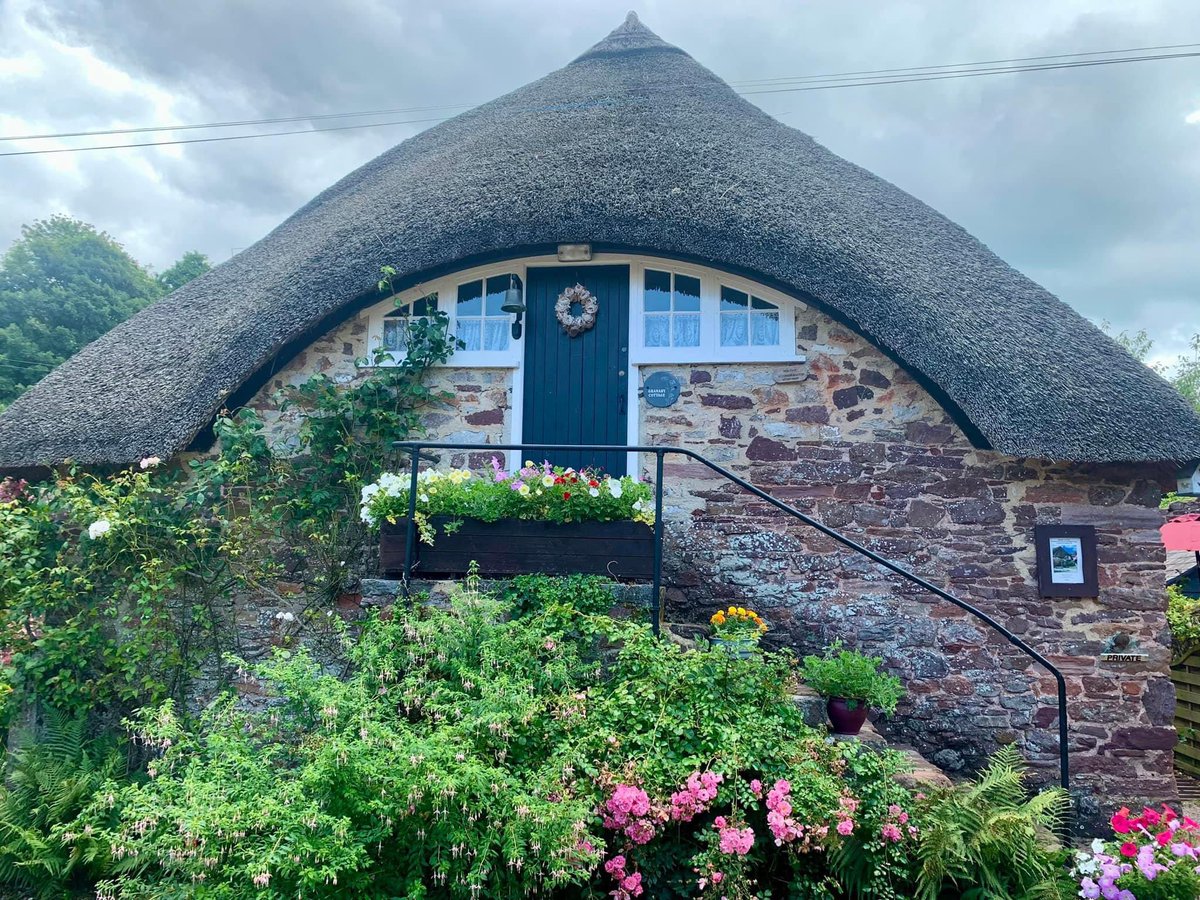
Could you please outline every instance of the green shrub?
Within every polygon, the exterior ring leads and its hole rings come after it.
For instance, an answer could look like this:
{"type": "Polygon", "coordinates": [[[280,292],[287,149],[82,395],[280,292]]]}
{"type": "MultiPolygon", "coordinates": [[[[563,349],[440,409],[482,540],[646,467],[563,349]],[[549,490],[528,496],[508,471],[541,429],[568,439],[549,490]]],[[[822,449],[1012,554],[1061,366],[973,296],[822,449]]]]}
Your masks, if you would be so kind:
{"type": "Polygon", "coordinates": [[[120,873],[102,887],[104,896],[122,898],[294,896],[478,897],[607,895],[615,886],[600,862],[620,856],[650,897],[695,896],[698,878],[721,870],[725,896],[740,896],[754,878],[781,896],[838,896],[829,857],[834,851],[855,857],[863,885],[907,884],[903,853],[912,843],[881,839],[881,830],[911,798],[891,777],[902,764],[899,755],[825,742],[805,725],[790,695],[795,663],[784,653],[744,661],[706,649],[690,651],[652,637],[648,627],[572,610],[562,595],[584,584],[601,601],[597,582],[525,580],[549,605],[524,616],[467,586],[446,609],[423,607],[372,620],[346,648],[354,670],[344,679],[325,673],[306,653],[283,653],[253,673],[272,696],[267,710],[247,712],[230,700],[213,706],[194,730],[184,727],[169,704],[137,718],[139,741],[159,751],[147,783],[118,790],[119,825],[104,824],[107,804],[97,802],[93,832],[109,842],[120,873]],[[618,789],[646,796],[654,839],[643,842],[603,823],[618,789]],[[692,820],[673,815],[676,797],[704,773],[720,786],[692,820]],[[812,830],[803,842],[767,818],[771,790],[789,784],[787,820],[812,830]],[[735,825],[756,834],[746,855],[722,853],[720,842],[735,825]],[[852,816],[856,831],[838,832],[834,826],[852,816]],[[770,838],[776,829],[787,838],[778,848],[770,838]]]}
{"type": "Polygon", "coordinates": [[[126,772],[126,755],[114,741],[86,740],[84,720],[46,708],[43,732],[38,742],[6,757],[6,777],[0,788],[0,883],[43,898],[59,898],[87,889],[111,870],[108,842],[100,838],[101,832],[116,825],[118,814],[108,796],[116,791],[126,772]],[[86,823],[78,820],[85,809],[89,809],[86,823]]]}
{"type": "Polygon", "coordinates": [[[899,677],[879,671],[882,660],[878,657],[870,657],[854,651],[845,650],[839,641],[834,643],[824,657],[806,656],[804,660],[804,681],[823,696],[845,698],[850,708],[860,702],[889,714],[893,713],[904,692],[899,677]]]}
{"type": "Polygon", "coordinates": [[[1059,789],[1046,790],[1030,798],[1024,784],[1025,768],[1019,753],[1010,746],[997,752],[975,782],[931,792],[916,809],[922,827],[917,867],[917,900],[932,900],[950,896],[978,900],[1018,900],[1040,898],[1059,899],[1064,884],[1078,890],[1066,877],[1065,856],[1052,835],[1069,807],[1066,795],[1059,789]]]}
{"type": "Polygon", "coordinates": [[[1178,585],[1168,585],[1167,590],[1167,620],[1171,631],[1175,654],[1179,657],[1183,657],[1200,644],[1200,598],[1191,597],[1184,593],[1178,585]]]}

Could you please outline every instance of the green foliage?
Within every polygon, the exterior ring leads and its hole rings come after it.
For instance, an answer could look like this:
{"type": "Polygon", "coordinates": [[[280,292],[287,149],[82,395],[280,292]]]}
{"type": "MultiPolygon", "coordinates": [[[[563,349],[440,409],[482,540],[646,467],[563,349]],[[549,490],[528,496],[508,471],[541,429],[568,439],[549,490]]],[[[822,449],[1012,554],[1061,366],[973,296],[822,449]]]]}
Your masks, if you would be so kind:
{"type": "Polygon", "coordinates": [[[458,344],[448,331],[448,317],[440,315],[413,320],[407,336],[407,354],[393,365],[376,368],[371,375],[345,386],[324,375],[314,376],[293,391],[284,408],[299,408],[305,413],[299,436],[300,444],[293,467],[295,476],[288,510],[294,519],[313,530],[324,528],[333,516],[355,516],[361,489],[389,465],[396,465],[399,456],[390,444],[421,432],[421,411],[435,401],[450,399],[429,385],[431,367],[446,362],[458,344]]]}
{"type": "MultiPolygon", "coordinates": [[[[1149,366],[1166,380],[1200,413],[1200,332],[1190,338],[1187,350],[1170,365],[1156,364],[1149,366]]],[[[1111,336],[1137,359],[1142,362],[1147,362],[1155,343],[1143,329],[1134,334],[1124,331],[1111,336]]],[[[1109,333],[1112,326],[1106,321],[1101,323],[1102,329],[1109,333]]]]}
{"type": "Polygon", "coordinates": [[[646,627],[580,611],[566,601],[582,585],[600,603],[599,583],[528,579],[523,617],[469,583],[446,608],[418,607],[371,620],[346,649],[353,668],[346,679],[327,674],[305,653],[282,653],[248,675],[270,690],[271,704],[257,712],[217,703],[194,730],[183,726],[170,705],[139,715],[135,727],[146,746],[160,749],[148,782],[118,790],[119,825],[96,822],[93,831],[112,846],[120,875],[101,888],[105,896],[121,898],[294,896],[423,897],[598,896],[609,892],[600,859],[621,853],[643,878],[647,897],[693,896],[697,868],[717,859],[731,874],[740,862],[716,851],[712,819],[657,826],[653,842],[633,843],[603,827],[596,813],[619,783],[641,785],[659,809],[670,809],[669,796],[699,771],[725,773],[716,808],[764,836],[740,867],[787,896],[831,896],[838,883],[825,852],[774,848],[768,836],[762,796],[751,791],[749,778],[789,779],[795,818],[832,824],[845,798],[854,795],[861,835],[828,839],[856,862],[856,880],[870,888],[854,896],[899,897],[908,880],[897,845],[878,838],[891,806],[912,799],[893,779],[900,757],[851,745],[828,745],[804,725],[788,693],[793,662],[784,654],[742,661],[705,649],[688,651],[654,638],[646,627]]]}
{"type": "Polygon", "coordinates": [[[167,293],[174,291],[188,282],[210,271],[212,267],[208,257],[204,254],[197,251],[188,251],[175,263],[157,276],[156,281],[163,291],[167,293]]]}
{"type": "Polygon", "coordinates": [[[23,227],[22,234],[0,261],[0,362],[7,364],[0,372],[0,408],[8,404],[27,387],[41,378],[53,367],[160,295],[161,289],[147,271],[108,235],[82,222],[63,216],[55,216],[23,227]]]}
{"type": "Polygon", "coordinates": [[[1066,879],[1064,856],[1051,835],[1069,806],[1066,796],[1060,789],[1047,790],[1029,798],[1024,785],[1025,767],[1015,748],[1007,747],[997,752],[975,782],[931,792],[917,809],[921,830],[916,900],[959,897],[969,900],[1056,900],[1066,879]]]}
{"type": "Polygon", "coordinates": [[[0,786],[0,882],[44,898],[60,898],[86,888],[108,873],[112,862],[107,842],[96,838],[96,826],[111,828],[118,823],[118,814],[106,795],[124,781],[127,759],[121,748],[111,741],[86,739],[84,717],[70,717],[49,707],[44,710],[44,732],[36,744],[8,756],[5,781],[0,786]],[[76,821],[87,807],[90,825],[85,826],[76,821]]]}
{"type": "Polygon", "coordinates": [[[806,656],[804,660],[804,681],[823,696],[844,698],[850,701],[861,702],[889,714],[893,713],[904,692],[900,678],[880,671],[881,658],[866,656],[858,652],[845,650],[840,641],[835,641],[824,657],[806,656]]]}
{"type": "Polygon", "coordinates": [[[1186,595],[1178,585],[1168,585],[1167,590],[1167,620],[1171,631],[1175,656],[1182,658],[1200,645],[1200,599],[1186,595]]]}
{"type": "Polygon", "coordinates": [[[521,616],[559,609],[566,615],[575,613],[591,616],[607,614],[615,605],[612,582],[600,576],[588,575],[571,575],[558,577],[541,574],[518,575],[500,583],[497,590],[498,599],[512,608],[514,615],[521,616]]]}

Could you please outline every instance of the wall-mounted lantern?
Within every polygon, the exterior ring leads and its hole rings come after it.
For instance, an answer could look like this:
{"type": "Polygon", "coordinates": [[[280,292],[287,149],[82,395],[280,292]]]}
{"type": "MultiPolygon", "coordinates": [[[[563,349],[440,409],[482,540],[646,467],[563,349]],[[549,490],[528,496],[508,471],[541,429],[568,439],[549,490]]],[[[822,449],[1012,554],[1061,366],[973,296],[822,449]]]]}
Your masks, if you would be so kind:
{"type": "Polygon", "coordinates": [[[512,338],[516,341],[520,339],[522,331],[522,317],[526,310],[521,293],[521,289],[516,283],[515,276],[510,275],[510,286],[505,292],[503,302],[501,306],[501,311],[514,316],[514,321],[511,327],[512,338]]]}

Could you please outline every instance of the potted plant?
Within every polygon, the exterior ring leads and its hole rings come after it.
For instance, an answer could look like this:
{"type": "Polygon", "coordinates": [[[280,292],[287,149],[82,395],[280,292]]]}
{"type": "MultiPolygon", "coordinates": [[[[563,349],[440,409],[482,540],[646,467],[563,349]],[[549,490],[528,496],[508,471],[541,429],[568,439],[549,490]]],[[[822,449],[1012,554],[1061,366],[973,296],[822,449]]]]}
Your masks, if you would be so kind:
{"type": "Polygon", "coordinates": [[[893,713],[904,692],[900,679],[893,675],[880,671],[881,659],[845,649],[840,641],[835,641],[824,656],[805,656],[803,665],[805,682],[827,699],[827,712],[835,734],[845,736],[857,735],[865,722],[869,709],[874,708],[888,714],[893,713]]]}
{"type": "Polygon", "coordinates": [[[734,657],[743,659],[747,658],[757,650],[757,643],[769,628],[762,618],[752,610],[741,607],[731,606],[726,609],[719,610],[710,617],[713,645],[721,648],[734,657]]]}
{"type": "MultiPolygon", "coordinates": [[[[414,561],[422,575],[463,575],[473,561],[485,577],[533,573],[557,574],[584,573],[634,580],[652,577],[654,505],[651,487],[630,477],[614,478],[593,469],[575,469],[530,461],[513,473],[506,472],[497,458],[492,459],[491,471],[478,475],[467,469],[425,469],[418,474],[414,522],[418,540],[414,561]]],[[[385,575],[401,572],[406,554],[411,476],[407,473],[385,473],[362,490],[360,515],[364,522],[380,531],[380,568],[385,575]]]]}

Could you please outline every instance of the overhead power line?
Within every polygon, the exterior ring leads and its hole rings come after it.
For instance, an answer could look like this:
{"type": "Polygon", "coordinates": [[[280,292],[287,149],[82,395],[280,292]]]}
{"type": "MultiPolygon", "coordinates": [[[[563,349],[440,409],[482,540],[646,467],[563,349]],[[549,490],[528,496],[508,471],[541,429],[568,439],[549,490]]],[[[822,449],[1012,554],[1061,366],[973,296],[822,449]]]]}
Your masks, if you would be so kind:
{"type": "MultiPolygon", "coordinates": [[[[827,76],[797,76],[736,83],[763,86],[738,92],[744,95],[775,94],[933,81],[1004,74],[1093,67],[1114,64],[1200,57],[1200,51],[1141,55],[1016,65],[1001,64],[1134,52],[1159,49],[1198,48],[1200,43],[1158,46],[998,60],[973,64],[965,63],[841,73],[827,76]]],[[[86,146],[0,152],[0,157],[21,156],[218,142],[300,134],[310,134],[443,121],[451,116],[430,117],[245,134],[86,146]]],[[[390,110],[353,112],[212,123],[4,137],[0,140],[8,141],[130,134],[334,119],[382,115],[390,110]]],[[[443,106],[411,107],[393,111],[426,111],[463,108],[467,103],[443,106]]],[[[703,89],[715,89],[714,85],[704,84],[703,89]]]]}
{"type": "MultiPolygon", "coordinates": [[[[729,86],[750,88],[763,85],[828,81],[875,76],[882,77],[908,73],[914,76],[947,69],[961,69],[965,71],[980,67],[1067,59],[1079,57],[1135,53],[1193,48],[1200,48],[1200,43],[1190,43],[1081,52],[957,63],[831,73],[823,75],[778,76],[772,78],[731,81],[729,86]]],[[[0,141],[34,140],[147,133],[239,127],[309,121],[388,115],[451,109],[469,108],[475,104],[461,103],[443,105],[379,109],[337,113],[329,113],[171,125],[150,126],[68,132],[0,136],[0,141]]],[[[1115,61],[1142,61],[1138,58],[1110,60],[1115,61]]],[[[1002,71],[1026,71],[1022,68],[1010,68],[1002,71]]]]}

